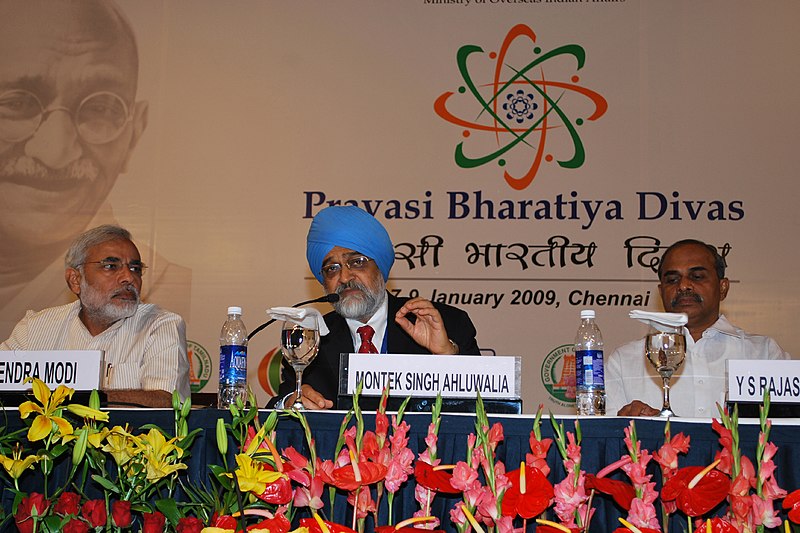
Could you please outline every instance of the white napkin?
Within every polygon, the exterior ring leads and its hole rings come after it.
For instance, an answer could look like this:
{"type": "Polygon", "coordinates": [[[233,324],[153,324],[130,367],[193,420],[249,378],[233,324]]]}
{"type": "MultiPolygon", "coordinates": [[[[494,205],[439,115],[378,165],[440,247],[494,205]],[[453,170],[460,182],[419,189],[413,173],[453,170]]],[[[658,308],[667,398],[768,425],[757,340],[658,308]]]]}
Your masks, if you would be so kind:
{"type": "Polygon", "coordinates": [[[317,309],[313,308],[272,307],[266,311],[269,317],[277,321],[290,321],[303,327],[309,328],[318,325],[321,337],[327,335],[329,331],[325,322],[321,314],[317,309]],[[316,323],[313,319],[313,316],[317,318],[316,323]]]}
{"type": "Polygon", "coordinates": [[[684,313],[649,312],[641,310],[631,310],[629,314],[630,318],[636,319],[661,332],[667,332],[683,326],[688,322],[688,316],[684,313]]]}

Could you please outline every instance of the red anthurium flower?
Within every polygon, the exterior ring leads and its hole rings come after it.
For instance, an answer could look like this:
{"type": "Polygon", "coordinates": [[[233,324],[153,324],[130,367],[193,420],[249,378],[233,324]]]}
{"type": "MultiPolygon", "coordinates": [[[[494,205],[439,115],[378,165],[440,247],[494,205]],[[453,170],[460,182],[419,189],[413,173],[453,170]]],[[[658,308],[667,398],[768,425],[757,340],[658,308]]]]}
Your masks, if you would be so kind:
{"type": "Polygon", "coordinates": [[[423,461],[417,461],[415,465],[414,474],[417,484],[434,491],[446,494],[457,494],[461,492],[451,485],[450,481],[452,474],[445,470],[434,470],[433,466],[423,461]]]}
{"type": "Polygon", "coordinates": [[[248,526],[248,529],[266,529],[270,531],[270,533],[286,533],[291,529],[291,525],[288,519],[282,514],[278,514],[273,518],[264,520],[252,526],[248,526]]]}
{"type": "MultiPolygon", "coordinates": [[[[729,522],[722,518],[717,517],[710,519],[712,533],[738,533],[738,529],[733,525],[729,522]]],[[[705,524],[701,525],[698,524],[695,529],[695,531],[705,533],[705,524]]]]}
{"type": "MultiPolygon", "coordinates": [[[[308,528],[309,533],[325,533],[319,523],[313,518],[304,518],[300,520],[300,526],[308,528]]],[[[328,533],[357,533],[346,526],[327,521],[323,521],[328,529],[328,533]]]]}
{"type": "Polygon", "coordinates": [[[791,509],[788,513],[789,520],[795,523],[800,523],[800,488],[786,495],[782,505],[784,509],[791,509]]]}
{"type": "MultiPolygon", "coordinates": [[[[562,529],[545,524],[541,524],[536,527],[536,533],[565,533],[562,529]]],[[[576,527],[568,528],[565,526],[561,526],[567,529],[572,533],[582,533],[584,528],[576,527]]]]}
{"type": "Polygon", "coordinates": [[[222,515],[213,517],[212,518],[210,526],[225,529],[231,529],[235,530],[238,525],[237,520],[233,516],[229,515],[222,515]]]}
{"type": "MultiPolygon", "coordinates": [[[[637,529],[642,533],[661,533],[660,530],[649,528],[641,527],[637,529]]],[[[613,533],[631,533],[631,530],[626,527],[620,527],[615,529],[613,533]]]]}
{"type": "Polygon", "coordinates": [[[729,491],[731,483],[729,478],[719,470],[712,469],[705,474],[694,486],[690,487],[695,477],[707,468],[700,466],[690,466],[678,470],[674,477],[667,481],[662,489],[661,494],[663,501],[675,501],[679,509],[687,515],[694,517],[701,516],[708,512],[725,499],[729,491]]]}
{"type": "Polygon", "coordinates": [[[322,470],[319,471],[321,479],[327,484],[336,486],[337,488],[348,491],[352,491],[363,485],[369,485],[377,482],[385,478],[387,471],[386,466],[371,462],[362,462],[358,464],[359,475],[360,479],[358,479],[352,464],[348,464],[344,466],[334,469],[330,474],[322,470]]]}
{"type": "Polygon", "coordinates": [[[275,481],[267,484],[263,493],[256,496],[261,500],[271,504],[283,505],[289,503],[292,499],[293,495],[290,481],[288,477],[284,476],[275,481]]]}
{"type": "Polygon", "coordinates": [[[504,493],[502,501],[502,516],[513,516],[518,515],[528,520],[543,513],[549,506],[554,496],[554,488],[543,474],[537,468],[525,465],[524,470],[519,469],[505,474],[511,485],[504,493]],[[524,471],[524,493],[520,473],[524,471]]]}
{"type": "Polygon", "coordinates": [[[630,510],[632,500],[637,496],[634,487],[630,484],[617,480],[602,477],[598,477],[592,474],[586,474],[585,483],[586,489],[594,489],[599,492],[612,496],[615,502],[626,511],[630,510]]]}

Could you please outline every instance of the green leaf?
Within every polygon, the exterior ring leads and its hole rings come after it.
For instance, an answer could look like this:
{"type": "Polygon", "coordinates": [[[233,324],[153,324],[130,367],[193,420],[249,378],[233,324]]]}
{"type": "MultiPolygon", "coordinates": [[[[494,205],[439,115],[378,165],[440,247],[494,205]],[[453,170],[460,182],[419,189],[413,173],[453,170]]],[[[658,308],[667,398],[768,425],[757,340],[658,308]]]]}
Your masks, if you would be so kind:
{"type": "Polygon", "coordinates": [[[120,488],[110,480],[104,477],[95,474],[91,476],[92,480],[99,484],[104,488],[111,491],[116,494],[120,494],[121,492],[120,488]]]}
{"type": "Polygon", "coordinates": [[[177,502],[173,499],[158,499],[155,503],[157,509],[163,513],[171,525],[176,526],[181,517],[177,507],[177,502]]]}

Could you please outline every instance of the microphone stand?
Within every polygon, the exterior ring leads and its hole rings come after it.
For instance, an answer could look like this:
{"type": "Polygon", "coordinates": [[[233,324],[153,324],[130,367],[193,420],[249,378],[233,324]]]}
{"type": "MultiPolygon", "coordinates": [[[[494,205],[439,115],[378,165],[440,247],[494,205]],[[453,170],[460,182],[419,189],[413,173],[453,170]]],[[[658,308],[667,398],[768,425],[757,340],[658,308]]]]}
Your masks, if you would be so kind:
{"type": "MultiPolygon", "coordinates": [[[[331,293],[322,297],[305,301],[293,305],[290,307],[295,308],[315,303],[336,303],[339,299],[339,295],[335,293],[331,293]]],[[[259,332],[277,320],[275,319],[270,319],[253,330],[247,337],[248,342],[259,332]]]]}

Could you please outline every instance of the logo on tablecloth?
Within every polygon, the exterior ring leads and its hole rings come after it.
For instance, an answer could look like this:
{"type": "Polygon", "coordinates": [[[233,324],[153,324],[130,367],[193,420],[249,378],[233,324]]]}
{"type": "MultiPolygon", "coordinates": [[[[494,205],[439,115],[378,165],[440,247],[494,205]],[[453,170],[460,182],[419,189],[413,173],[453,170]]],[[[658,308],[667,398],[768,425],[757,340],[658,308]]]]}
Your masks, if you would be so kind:
{"type": "Polygon", "coordinates": [[[574,407],[576,390],[574,344],[568,344],[559,346],[548,353],[542,364],[541,371],[542,382],[553,402],[563,407],[574,407]]]}
{"type": "Polygon", "coordinates": [[[193,393],[201,392],[208,382],[212,373],[212,360],[206,349],[200,344],[187,339],[187,353],[190,365],[190,386],[193,393]]]}
{"type": "Polygon", "coordinates": [[[481,46],[464,44],[457,52],[457,67],[464,83],[455,91],[444,92],[435,100],[434,109],[437,115],[448,122],[462,128],[463,140],[455,147],[455,163],[464,170],[493,163],[502,169],[505,182],[514,190],[524,190],[530,185],[544,164],[556,163],[560,168],[575,169],[584,165],[587,150],[577,130],[590,121],[596,121],[605,114],[608,104],[604,97],[583,85],[577,73],[585,64],[586,54],[584,48],[577,44],[556,45],[548,49],[536,45],[536,35],[530,27],[521,24],[512,28],[505,37],[498,51],[485,52],[481,46]]]}

